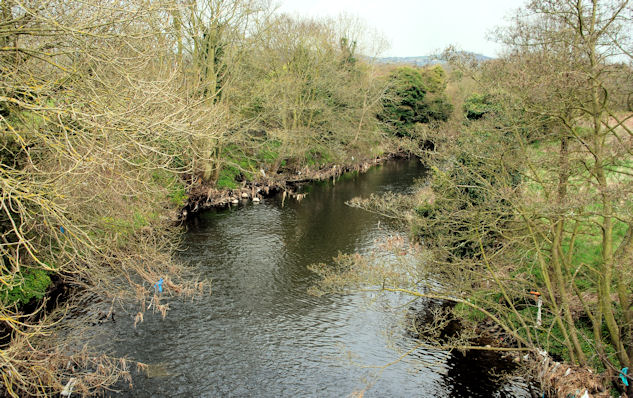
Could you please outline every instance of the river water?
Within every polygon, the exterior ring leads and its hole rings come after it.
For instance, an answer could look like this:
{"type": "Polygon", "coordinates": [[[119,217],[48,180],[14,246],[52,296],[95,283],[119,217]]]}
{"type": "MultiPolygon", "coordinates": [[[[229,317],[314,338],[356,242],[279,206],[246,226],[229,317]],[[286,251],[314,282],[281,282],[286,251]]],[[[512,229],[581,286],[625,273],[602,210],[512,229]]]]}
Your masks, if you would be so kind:
{"type": "Polygon", "coordinates": [[[368,293],[315,297],[306,293],[317,277],[306,268],[312,263],[327,262],[336,254],[375,249],[380,238],[400,232],[378,216],[344,205],[352,197],[391,191],[406,192],[413,188],[414,180],[424,176],[425,170],[418,160],[391,161],[360,175],[347,175],[332,183],[313,184],[305,188],[309,193],[302,202],[287,199],[283,208],[280,197],[264,199],[260,204],[244,203],[229,209],[204,212],[189,223],[183,259],[197,265],[205,277],[212,278],[213,293],[190,302],[173,302],[166,319],[150,314],[134,329],[131,317],[118,316],[117,322],[109,325],[111,343],[116,353],[151,365],[150,377],[136,373],[133,389],[123,388],[119,396],[148,397],[338,397],[354,396],[382,397],[528,397],[524,384],[517,380],[498,381],[487,375],[488,362],[445,352],[418,350],[391,366],[380,368],[398,358],[400,353],[415,346],[416,340],[405,333],[402,321],[406,307],[390,305],[393,301],[378,300],[373,303],[368,293]]]}

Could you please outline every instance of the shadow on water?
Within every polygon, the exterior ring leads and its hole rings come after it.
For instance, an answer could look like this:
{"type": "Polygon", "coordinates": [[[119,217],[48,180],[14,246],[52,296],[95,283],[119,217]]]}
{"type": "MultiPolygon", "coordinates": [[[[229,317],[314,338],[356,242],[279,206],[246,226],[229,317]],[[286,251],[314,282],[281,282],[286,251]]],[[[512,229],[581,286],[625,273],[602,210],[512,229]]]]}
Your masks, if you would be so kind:
{"type": "Polygon", "coordinates": [[[402,318],[402,308],[385,305],[368,305],[369,295],[360,293],[316,298],[306,293],[316,277],[306,267],[312,263],[329,261],[340,252],[368,251],[375,247],[377,239],[399,232],[377,216],[345,205],[352,197],[384,192],[406,192],[412,188],[414,180],[424,176],[425,170],[417,160],[392,161],[363,174],[340,179],[336,184],[311,184],[307,198],[300,202],[288,198],[282,209],[280,197],[265,199],[259,204],[243,204],[234,208],[202,213],[189,223],[183,260],[197,264],[205,275],[213,280],[213,294],[187,302],[174,302],[166,319],[150,315],[134,330],[130,316],[108,326],[112,346],[116,353],[156,366],[149,376],[135,375],[133,390],[124,389],[120,395],[140,397],[163,396],[197,397],[240,396],[284,397],[289,396],[340,397],[366,389],[365,397],[455,397],[528,396],[525,391],[510,384],[499,383],[478,372],[473,378],[468,372],[482,365],[447,353],[418,351],[394,365],[379,371],[378,367],[393,361],[399,354],[388,346],[408,351],[416,341],[398,332],[389,337],[402,318]],[[434,363],[432,367],[420,366],[421,361],[434,363]]]}

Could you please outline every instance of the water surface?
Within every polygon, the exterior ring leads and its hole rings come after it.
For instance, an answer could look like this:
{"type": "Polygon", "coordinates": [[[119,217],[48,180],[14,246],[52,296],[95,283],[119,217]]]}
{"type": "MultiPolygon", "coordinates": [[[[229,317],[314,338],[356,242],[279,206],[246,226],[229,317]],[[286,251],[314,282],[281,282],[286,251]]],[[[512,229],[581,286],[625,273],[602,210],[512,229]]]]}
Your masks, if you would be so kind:
{"type": "Polygon", "coordinates": [[[404,309],[381,300],[371,305],[370,293],[316,297],[306,293],[317,277],[306,268],[313,263],[328,262],[340,252],[368,251],[376,248],[378,239],[400,232],[378,216],[344,205],[352,197],[384,192],[407,192],[426,171],[417,160],[390,162],[361,175],[347,175],[333,184],[313,184],[306,188],[310,192],[302,202],[287,199],[283,208],[280,197],[265,199],[259,204],[245,203],[230,209],[202,213],[189,223],[183,259],[198,265],[206,277],[212,278],[213,294],[188,302],[174,302],[166,319],[150,314],[135,330],[130,317],[120,317],[112,327],[112,338],[117,352],[153,366],[153,377],[134,376],[135,389],[122,391],[121,396],[147,397],[160,396],[183,397],[343,397],[363,391],[365,397],[501,397],[528,396],[519,383],[499,383],[487,376],[485,363],[473,361],[449,353],[418,350],[398,363],[383,369],[377,368],[395,360],[399,355],[417,343],[405,333],[401,323],[404,309]]]}

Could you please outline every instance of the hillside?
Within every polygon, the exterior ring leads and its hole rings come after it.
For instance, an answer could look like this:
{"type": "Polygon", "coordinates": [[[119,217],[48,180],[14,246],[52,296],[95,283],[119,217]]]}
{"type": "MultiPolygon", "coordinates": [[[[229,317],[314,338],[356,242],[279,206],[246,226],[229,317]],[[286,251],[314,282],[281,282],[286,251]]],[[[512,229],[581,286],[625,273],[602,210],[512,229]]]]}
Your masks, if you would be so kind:
{"type": "MultiPolygon", "coordinates": [[[[432,65],[437,64],[441,64],[445,62],[444,60],[440,59],[438,55],[427,55],[425,56],[418,56],[396,57],[385,57],[379,58],[379,61],[383,63],[394,64],[409,64],[419,66],[432,65]]],[[[486,55],[475,53],[467,53],[474,56],[477,60],[482,61],[492,59],[492,57],[484,56],[486,55]]]]}

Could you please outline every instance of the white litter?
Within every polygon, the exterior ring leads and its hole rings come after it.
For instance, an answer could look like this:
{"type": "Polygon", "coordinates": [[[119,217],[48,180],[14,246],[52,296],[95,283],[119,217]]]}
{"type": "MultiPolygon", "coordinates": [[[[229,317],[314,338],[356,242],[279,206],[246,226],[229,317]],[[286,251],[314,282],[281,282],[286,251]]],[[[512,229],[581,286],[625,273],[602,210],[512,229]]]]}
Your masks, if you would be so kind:
{"type": "Polygon", "coordinates": [[[74,378],[70,378],[68,382],[64,388],[59,395],[68,397],[71,396],[73,390],[76,383],[77,383],[77,379],[73,377],[74,378]]]}

